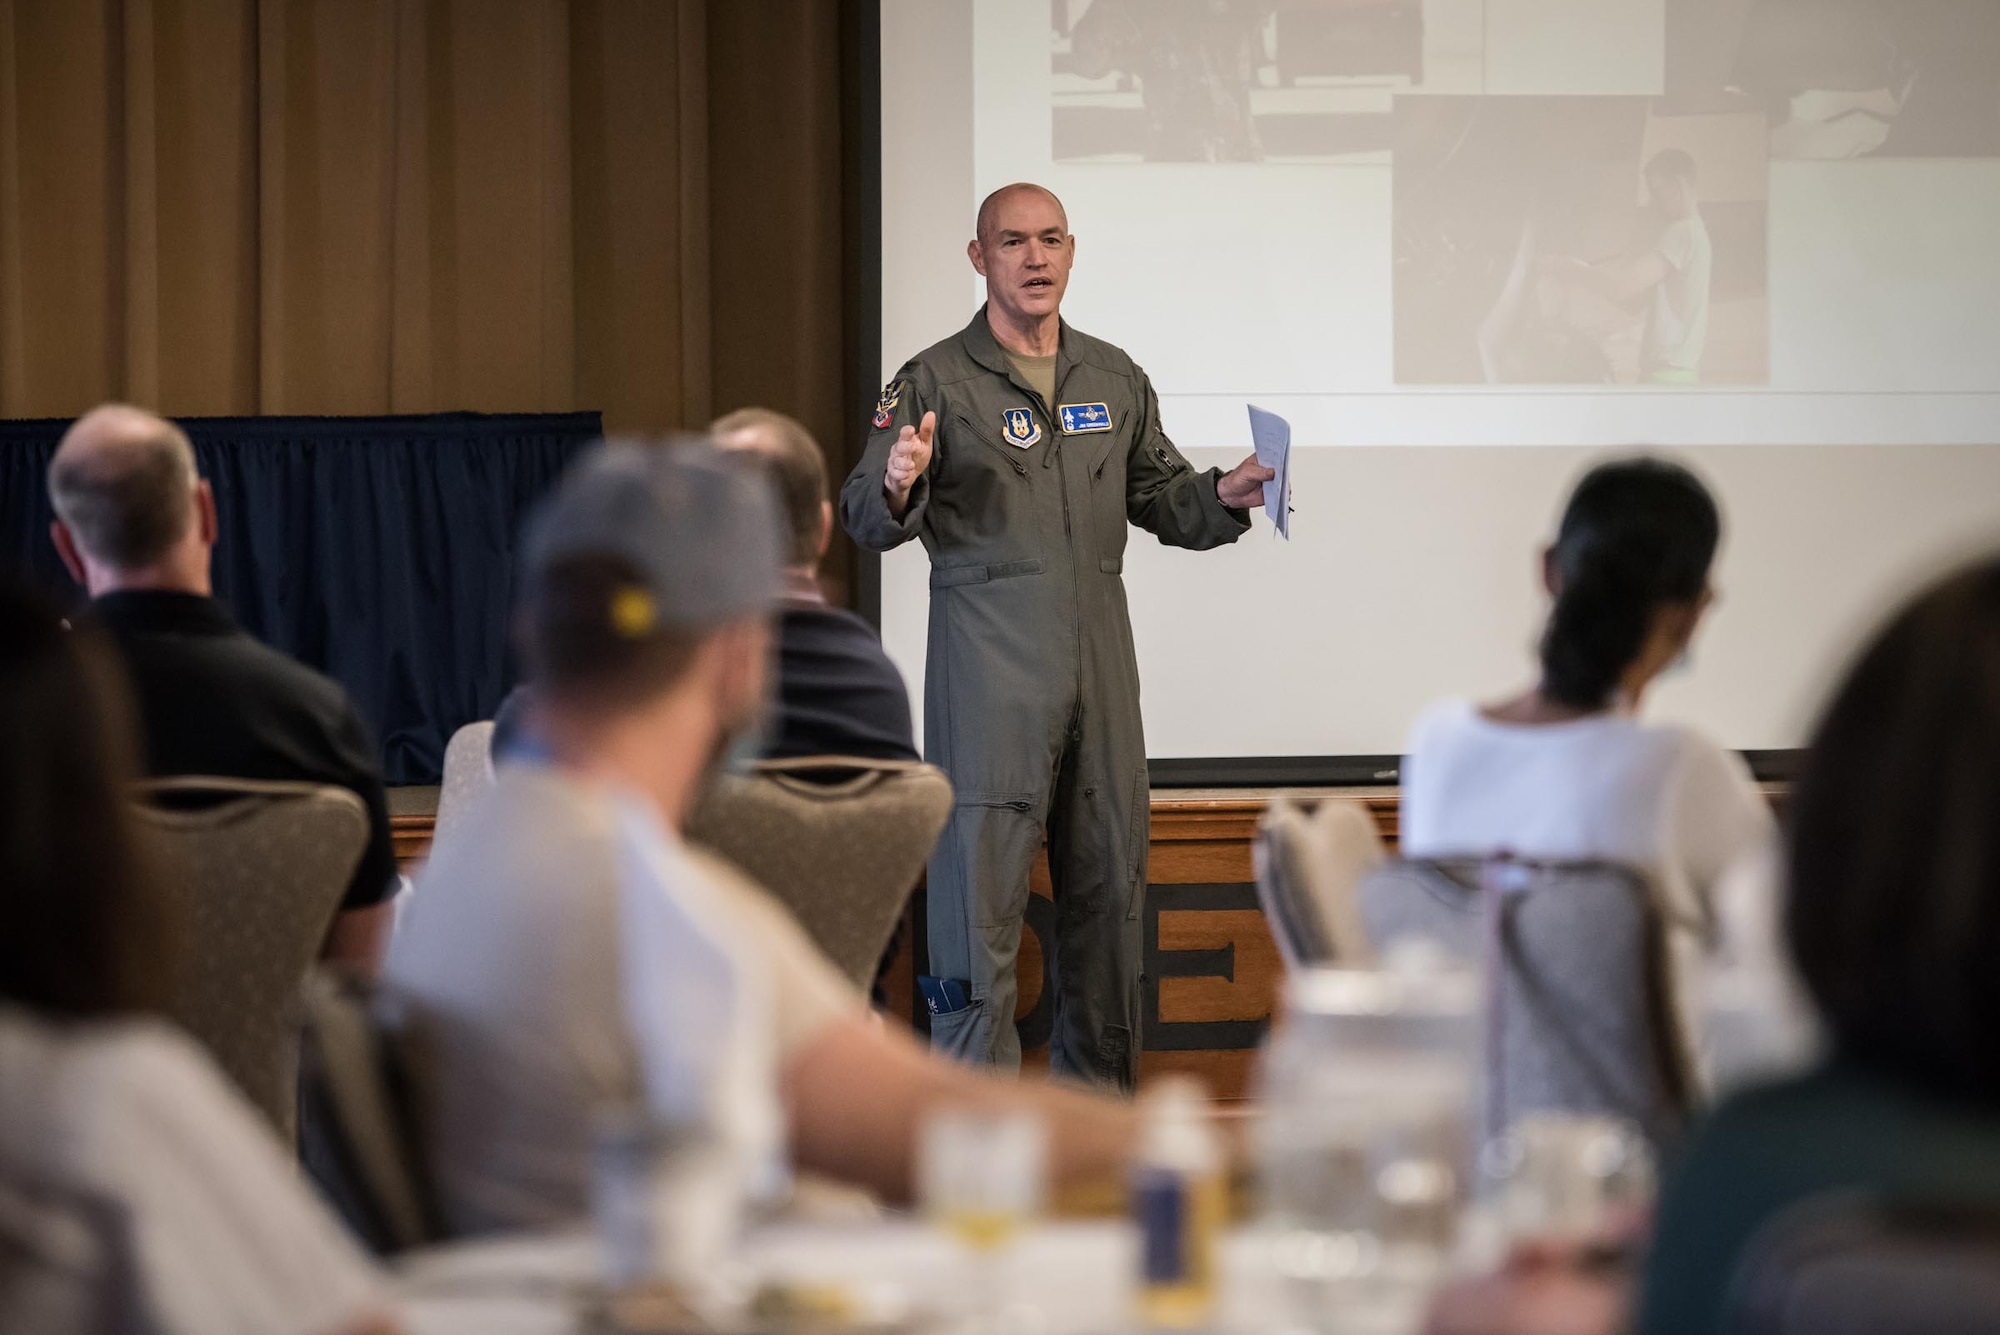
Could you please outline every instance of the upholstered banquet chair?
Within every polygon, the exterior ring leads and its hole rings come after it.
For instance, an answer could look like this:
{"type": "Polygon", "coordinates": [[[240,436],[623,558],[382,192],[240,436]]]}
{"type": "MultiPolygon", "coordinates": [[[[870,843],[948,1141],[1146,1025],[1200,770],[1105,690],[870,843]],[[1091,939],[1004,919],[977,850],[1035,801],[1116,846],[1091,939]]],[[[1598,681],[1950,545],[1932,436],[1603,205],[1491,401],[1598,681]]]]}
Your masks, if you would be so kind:
{"type": "Polygon", "coordinates": [[[1288,970],[1357,961],[1366,951],[1366,941],[1355,904],[1362,876],[1386,857],[1385,847],[1370,811],[1361,803],[1326,799],[1310,810],[1282,796],[1272,802],[1261,819],[1253,845],[1253,862],[1261,903],[1288,970]]]}
{"type": "Polygon", "coordinates": [[[1947,1205],[1878,1199],[1862,1193],[1840,1192],[1796,1205],[1770,1222],[1755,1239],[1734,1280],[1726,1328],[1742,1335],[1982,1335],[2000,1329],[2000,1217],[1947,1205]]]}
{"type": "Polygon", "coordinates": [[[1496,1135],[1527,1113],[1552,1112],[1621,1117],[1636,1124],[1656,1150],[1672,1147],[1685,1130],[1695,1098],[1696,1077],[1676,1008],[1665,921],[1647,879],[1635,870],[1606,862],[1551,862],[1469,858],[1385,861],[1361,877],[1358,910],[1373,954],[1379,958],[1414,942],[1486,972],[1485,1135],[1496,1135]]]}
{"type": "MultiPolygon", "coordinates": [[[[47,1335],[101,1335],[145,1329],[133,1281],[133,1260],[116,1205],[24,1180],[12,1167],[0,1177],[0,1329],[47,1335]]],[[[7,1146],[8,1151],[33,1152],[33,1146],[7,1146]]]]}
{"type": "Polygon", "coordinates": [[[951,811],[953,792],[949,780],[934,766],[913,762],[829,757],[760,762],[751,773],[721,776],[689,820],[688,838],[735,864],[786,905],[825,954],[862,989],[868,987],[897,920],[951,811]]]}
{"type": "Polygon", "coordinates": [[[360,1240],[379,1255],[390,1255],[440,1240],[445,1236],[429,1180],[416,1108],[424,1068],[421,1042],[403,1021],[394,992],[321,968],[306,987],[301,1089],[300,1141],[303,1164],[323,1196],[360,1240]]]}
{"type": "Polygon", "coordinates": [[[443,840],[448,830],[460,820],[475,800],[493,781],[491,751],[494,723],[489,720],[465,724],[454,732],[447,745],[433,835],[433,845],[443,840]]]}
{"type": "Polygon", "coordinates": [[[222,1068],[271,1121],[287,1144],[295,1138],[301,992],[365,849],[369,833],[366,811],[358,796],[343,788],[301,783],[181,776],[140,785],[142,822],[156,839],[170,886],[182,900],[184,929],[173,1016],[213,1054],[222,1068]]]}

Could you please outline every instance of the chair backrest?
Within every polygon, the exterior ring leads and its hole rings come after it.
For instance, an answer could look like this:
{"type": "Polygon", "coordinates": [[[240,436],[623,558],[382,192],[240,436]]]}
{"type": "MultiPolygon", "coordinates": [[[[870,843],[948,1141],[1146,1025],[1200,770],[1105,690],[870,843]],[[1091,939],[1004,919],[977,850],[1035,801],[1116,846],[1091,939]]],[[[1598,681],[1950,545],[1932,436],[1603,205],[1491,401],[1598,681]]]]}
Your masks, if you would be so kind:
{"type": "Polygon", "coordinates": [[[416,1118],[411,1046],[401,1025],[390,1016],[390,1000],[351,980],[320,969],[307,984],[301,1077],[300,1146],[305,1169],[357,1237],[382,1256],[435,1242],[445,1236],[435,1206],[416,1118]]]}
{"type": "Polygon", "coordinates": [[[1359,911],[1373,948],[1380,955],[1405,942],[1425,942],[1486,973],[1488,1015],[1483,1066],[1486,1136],[1494,1136],[1525,1114],[1542,1111],[1618,1116],[1634,1122],[1658,1151],[1678,1142],[1691,1112],[1694,1082],[1674,1003],[1664,923],[1646,877],[1630,868],[1602,862],[1540,863],[1506,860],[1450,859],[1388,861],[1368,870],[1361,880],[1359,911]]]}
{"type": "Polygon", "coordinates": [[[460,820],[476,798],[492,783],[494,775],[491,756],[491,745],[495,724],[491,721],[478,721],[463,725],[453,733],[447,745],[434,827],[433,843],[442,841],[448,830],[460,820]]]}
{"type": "Polygon", "coordinates": [[[1758,1234],[1734,1277],[1723,1329],[1734,1335],[1985,1335],[2000,1329],[2000,1214],[1872,1201],[1859,1196],[1833,1196],[1805,1202],[1775,1219],[1758,1234]]]}
{"type": "Polygon", "coordinates": [[[861,988],[868,987],[899,916],[950,813],[954,792],[942,771],[922,763],[829,757],[762,762],[751,773],[725,775],[713,786],[689,821],[688,838],[736,865],[788,907],[820,949],[861,988]]]}
{"type": "Polygon", "coordinates": [[[8,1174],[0,1178],[0,1330],[33,1332],[37,1335],[137,1335],[146,1329],[131,1252],[117,1209],[78,1193],[49,1190],[8,1174]]]}
{"type": "Polygon", "coordinates": [[[1385,849],[1369,809],[1359,803],[1327,800],[1310,812],[1288,799],[1278,798],[1266,809],[1253,844],[1253,863],[1261,902],[1287,968],[1293,970],[1355,960],[1366,953],[1366,938],[1358,915],[1357,894],[1362,875],[1385,858],[1385,849]]]}
{"type": "Polygon", "coordinates": [[[181,898],[185,936],[173,1007],[175,1019],[206,1046],[247,1097],[269,1117],[286,1144],[294,1140],[301,991],[366,847],[370,829],[359,797],[344,788],[310,784],[191,777],[159,780],[141,786],[140,816],[156,837],[170,884],[181,898]]]}

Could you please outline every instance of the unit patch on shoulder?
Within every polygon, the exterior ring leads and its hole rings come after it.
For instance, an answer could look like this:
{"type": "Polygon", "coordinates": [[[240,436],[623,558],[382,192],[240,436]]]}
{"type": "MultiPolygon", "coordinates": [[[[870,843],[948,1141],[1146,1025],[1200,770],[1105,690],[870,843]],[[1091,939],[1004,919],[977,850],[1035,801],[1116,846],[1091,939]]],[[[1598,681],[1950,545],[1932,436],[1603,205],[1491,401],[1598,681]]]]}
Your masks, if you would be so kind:
{"type": "Polygon", "coordinates": [[[1065,404],[1060,406],[1059,413],[1062,431],[1067,434],[1081,434],[1109,431],[1113,429],[1113,423],[1107,404],[1099,403],[1065,404]]]}
{"type": "Polygon", "coordinates": [[[1026,449],[1038,442],[1042,435],[1042,428],[1030,409],[1024,406],[1005,410],[1002,415],[1003,423],[1003,438],[1010,444],[1026,449]]]}
{"type": "Polygon", "coordinates": [[[891,381],[884,389],[878,399],[872,419],[872,424],[875,429],[885,429],[891,424],[894,410],[900,401],[903,385],[901,381],[891,381]]]}

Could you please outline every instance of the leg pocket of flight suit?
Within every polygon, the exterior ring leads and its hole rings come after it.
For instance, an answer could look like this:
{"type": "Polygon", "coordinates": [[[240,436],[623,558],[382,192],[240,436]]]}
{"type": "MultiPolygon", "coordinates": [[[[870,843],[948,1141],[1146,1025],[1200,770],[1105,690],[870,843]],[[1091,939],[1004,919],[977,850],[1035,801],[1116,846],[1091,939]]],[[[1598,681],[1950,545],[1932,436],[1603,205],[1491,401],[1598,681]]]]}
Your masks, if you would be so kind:
{"type": "Polygon", "coordinates": [[[1123,862],[1126,876],[1125,895],[1125,918],[1133,923],[1139,921],[1143,906],[1148,871],[1150,828],[1150,774],[1143,764],[1137,771],[1132,783],[1130,823],[1123,862]]]}
{"type": "Polygon", "coordinates": [[[961,793],[955,804],[948,833],[958,888],[955,905],[932,905],[932,970],[941,973],[948,960],[964,962],[965,973],[975,999],[985,1000],[997,975],[1012,968],[1029,891],[1029,875],[1043,836],[1034,798],[1029,793],[961,793]],[[951,915],[944,921],[941,908],[951,915]]]}
{"type": "Polygon", "coordinates": [[[1141,1038],[1143,943],[1142,917],[1147,880],[1150,786],[1148,771],[1141,765],[1130,781],[1129,810],[1124,836],[1125,847],[1116,862],[1124,879],[1111,887],[1117,896],[1112,907],[1123,911],[1104,925],[1104,957],[1099,964],[1108,972],[1100,1004],[1108,1008],[1101,1016],[1090,1074],[1103,1083],[1129,1093],[1135,1087],[1141,1038]]]}

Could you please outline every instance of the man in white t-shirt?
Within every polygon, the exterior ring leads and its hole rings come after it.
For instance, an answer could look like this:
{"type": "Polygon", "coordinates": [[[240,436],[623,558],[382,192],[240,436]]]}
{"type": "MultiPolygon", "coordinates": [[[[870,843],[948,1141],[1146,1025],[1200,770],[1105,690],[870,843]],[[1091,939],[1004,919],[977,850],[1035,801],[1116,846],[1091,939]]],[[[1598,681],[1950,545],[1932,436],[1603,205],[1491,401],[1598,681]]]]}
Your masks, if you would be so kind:
{"type": "Polygon", "coordinates": [[[790,1156],[801,1167],[895,1197],[907,1196],[916,1126],[939,1103],[1009,1104],[1045,1111],[1052,1127],[1052,1169],[1060,1180],[1117,1170],[1135,1127],[1127,1107],[1052,1087],[1006,1083],[930,1056],[907,1035],[881,1023],[774,899],[680,840],[681,821],[715,765],[753,723],[763,704],[773,615],[782,592],[779,515],[764,477],[699,444],[608,445],[572,470],[530,526],[517,627],[533,690],[515,760],[433,856],[390,950],[388,978],[410,1000],[424,1050],[426,1127],[442,1210],[455,1232],[547,1226],[587,1210],[593,1124],[603,1111],[643,1108],[659,1121],[704,1126],[732,1148],[747,1175],[788,1127],[790,1156]]]}

